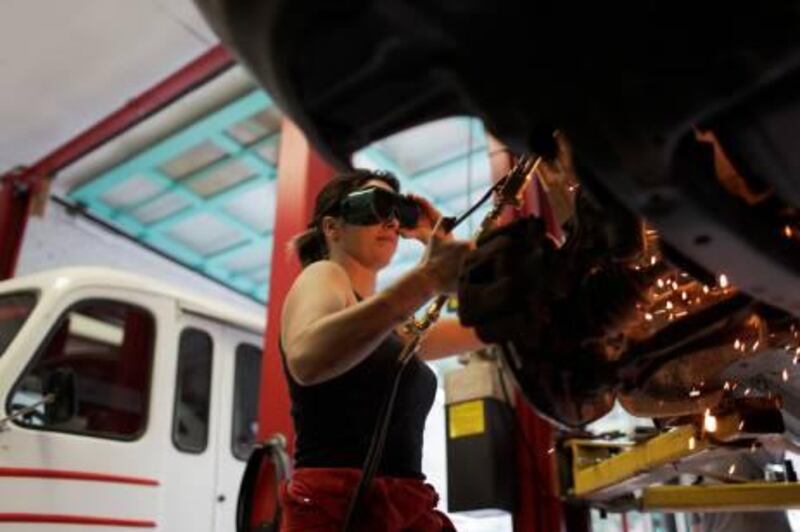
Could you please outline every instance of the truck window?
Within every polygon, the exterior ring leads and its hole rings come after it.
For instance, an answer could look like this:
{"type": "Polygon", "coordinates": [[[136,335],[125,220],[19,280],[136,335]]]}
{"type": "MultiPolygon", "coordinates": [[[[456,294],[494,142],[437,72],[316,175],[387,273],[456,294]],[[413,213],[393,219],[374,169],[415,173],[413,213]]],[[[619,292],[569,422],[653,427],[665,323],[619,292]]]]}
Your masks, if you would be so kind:
{"type": "Polygon", "coordinates": [[[232,452],[237,459],[247,460],[256,441],[258,426],[258,410],[262,352],[260,348],[249,344],[241,344],[236,348],[235,361],[235,370],[233,394],[232,452]]]}
{"type": "Polygon", "coordinates": [[[26,292],[27,293],[15,293],[0,296],[0,356],[2,356],[21,328],[34,308],[37,299],[35,294],[26,292]]]}
{"type": "Polygon", "coordinates": [[[173,427],[173,442],[177,449],[191,453],[201,453],[207,448],[212,369],[212,341],[210,335],[204,331],[194,328],[187,328],[182,331],[179,344],[173,427]]]}
{"type": "Polygon", "coordinates": [[[98,437],[132,440],[144,433],[148,406],[155,330],[154,318],[146,310],[129,304],[106,300],[86,300],[74,305],[60,317],[11,393],[8,409],[12,411],[39,403],[51,395],[50,403],[39,405],[34,412],[15,422],[26,427],[98,437]]]}

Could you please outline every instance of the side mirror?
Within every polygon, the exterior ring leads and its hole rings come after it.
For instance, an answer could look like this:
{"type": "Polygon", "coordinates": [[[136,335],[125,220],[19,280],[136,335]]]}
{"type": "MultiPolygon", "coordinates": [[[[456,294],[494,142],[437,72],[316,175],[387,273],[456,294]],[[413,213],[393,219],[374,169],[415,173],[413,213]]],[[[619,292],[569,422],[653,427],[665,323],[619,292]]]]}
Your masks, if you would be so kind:
{"type": "Polygon", "coordinates": [[[70,420],[77,414],[77,401],[75,381],[75,376],[72,370],[64,368],[58,368],[49,374],[46,379],[44,385],[44,396],[53,395],[53,399],[45,404],[45,417],[48,424],[60,424],[70,420]]]}

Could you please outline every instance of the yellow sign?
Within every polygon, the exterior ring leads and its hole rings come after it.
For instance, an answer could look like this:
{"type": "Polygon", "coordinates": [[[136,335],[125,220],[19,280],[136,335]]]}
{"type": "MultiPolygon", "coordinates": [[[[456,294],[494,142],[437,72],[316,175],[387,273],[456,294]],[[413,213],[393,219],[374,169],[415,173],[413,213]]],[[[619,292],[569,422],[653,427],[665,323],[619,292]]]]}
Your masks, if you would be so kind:
{"type": "Polygon", "coordinates": [[[485,425],[484,404],[483,400],[475,400],[449,406],[449,437],[452,439],[471,435],[480,434],[485,431],[485,425]]]}
{"type": "Polygon", "coordinates": [[[458,311],[459,306],[458,302],[458,298],[454,295],[448,298],[446,308],[448,312],[454,313],[458,311]]]}

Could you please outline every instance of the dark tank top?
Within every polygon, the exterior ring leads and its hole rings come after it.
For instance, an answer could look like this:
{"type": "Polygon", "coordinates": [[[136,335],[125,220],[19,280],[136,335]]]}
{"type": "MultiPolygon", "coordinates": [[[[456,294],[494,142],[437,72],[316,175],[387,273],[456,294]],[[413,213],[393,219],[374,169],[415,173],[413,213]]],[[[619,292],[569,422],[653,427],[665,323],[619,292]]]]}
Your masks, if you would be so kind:
{"type": "MultiPolygon", "coordinates": [[[[362,468],[380,409],[390,388],[397,367],[396,359],[404,344],[400,336],[394,331],[365,359],[345,373],[330,380],[312,386],[300,386],[286,370],[285,356],[281,347],[284,370],[289,386],[296,437],[295,454],[295,467],[327,467],[362,468]]],[[[436,389],[436,377],[432,370],[415,356],[409,362],[402,375],[378,474],[402,477],[420,477],[424,424],[434,400],[436,389]]]]}

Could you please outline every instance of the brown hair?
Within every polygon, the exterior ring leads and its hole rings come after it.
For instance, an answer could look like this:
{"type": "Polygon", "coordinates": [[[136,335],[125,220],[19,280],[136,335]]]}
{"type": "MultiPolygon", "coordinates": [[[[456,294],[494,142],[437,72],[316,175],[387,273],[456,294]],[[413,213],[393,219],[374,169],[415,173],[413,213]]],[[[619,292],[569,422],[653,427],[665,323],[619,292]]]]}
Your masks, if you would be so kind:
{"type": "Polygon", "coordinates": [[[322,228],[322,221],[325,216],[338,216],[341,202],[349,193],[361,187],[371,180],[380,180],[387,184],[396,192],[400,191],[399,181],[392,173],[358,169],[336,175],[319,193],[316,198],[313,217],[308,225],[308,229],[294,238],[292,243],[304,268],[314,262],[328,258],[328,248],[322,228]]]}

